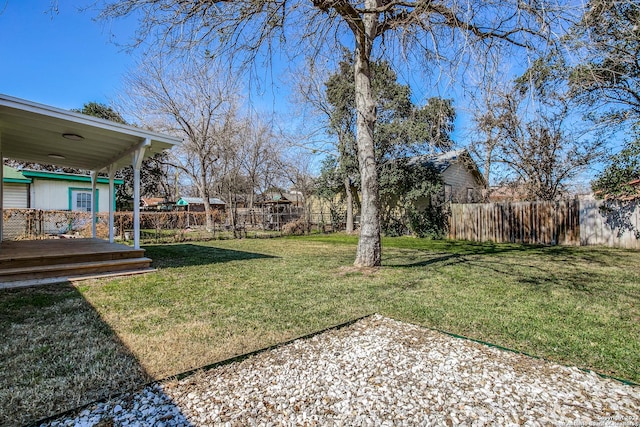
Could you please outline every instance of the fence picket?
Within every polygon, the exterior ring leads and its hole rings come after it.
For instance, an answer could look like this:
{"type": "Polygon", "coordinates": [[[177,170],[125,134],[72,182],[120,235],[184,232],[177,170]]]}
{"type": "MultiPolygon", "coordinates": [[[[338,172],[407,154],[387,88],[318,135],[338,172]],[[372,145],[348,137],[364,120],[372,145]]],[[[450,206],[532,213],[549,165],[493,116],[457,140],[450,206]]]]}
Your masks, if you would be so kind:
{"type": "Polygon", "coordinates": [[[617,202],[565,200],[554,202],[508,202],[485,204],[453,204],[450,209],[449,238],[458,240],[489,241],[500,243],[516,243],[554,245],[605,245],[616,247],[640,249],[640,202],[617,202]]]}

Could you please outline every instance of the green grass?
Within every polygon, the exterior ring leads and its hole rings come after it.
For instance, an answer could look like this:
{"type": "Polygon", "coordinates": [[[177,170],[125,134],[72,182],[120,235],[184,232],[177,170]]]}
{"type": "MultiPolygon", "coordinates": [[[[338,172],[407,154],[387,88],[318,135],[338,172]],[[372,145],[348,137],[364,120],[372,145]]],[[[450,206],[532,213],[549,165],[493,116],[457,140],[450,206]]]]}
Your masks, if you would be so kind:
{"type": "MultiPolygon", "coordinates": [[[[171,229],[140,229],[140,240],[145,244],[150,244],[183,242],[215,240],[226,240],[235,238],[233,231],[221,230],[216,230],[210,233],[203,228],[195,228],[188,231],[183,231],[171,229]]],[[[267,238],[282,237],[281,231],[268,230],[250,230],[243,231],[241,237],[246,238],[267,238]]],[[[131,238],[122,243],[133,244],[133,239],[131,238]]]]}
{"type": "MultiPolygon", "coordinates": [[[[503,346],[565,364],[574,365],[640,383],[640,252],[603,248],[536,247],[398,238],[383,240],[383,268],[376,270],[358,270],[353,268],[357,238],[345,235],[316,235],[298,238],[233,240],[146,246],[147,253],[159,272],[138,276],[85,282],[58,295],[48,287],[0,292],[0,327],[3,331],[27,326],[33,333],[59,322],[65,314],[62,308],[75,300],[75,312],[87,311],[94,336],[111,335],[119,346],[119,358],[128,357],[146,376],[161,378],[257,349],[374,312],[400,320],[411,322],[503,346]]],[[[1,358],[6,358],[15,334],[9,332],[1,358]]],[[[34,360],[39,360],[36,344],[23,350],[34,360]]],[[[11,373],[7,372],[0,385],[5,390],[11,373]]],[[[46,380],[32,382],[33,391],[46,380]]],[[[34,391],[32,398],[37,401],[39,392],[34,391]]],[[[63,339],[74,341],[72,333],[63,339]]],[[[94,381],[92,387],[102,387],[94,381]]]]}

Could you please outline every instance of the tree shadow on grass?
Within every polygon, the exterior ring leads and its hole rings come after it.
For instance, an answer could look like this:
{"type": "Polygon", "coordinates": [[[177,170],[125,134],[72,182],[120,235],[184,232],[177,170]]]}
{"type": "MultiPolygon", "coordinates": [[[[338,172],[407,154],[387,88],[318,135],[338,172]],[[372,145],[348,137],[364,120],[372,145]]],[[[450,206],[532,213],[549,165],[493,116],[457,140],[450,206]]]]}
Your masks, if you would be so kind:
{"type": "MultiPolygon", "coordinates": [[[[139,389],[152,379],[132,353],[75,287],[68,282],[52,285],[0,290],[0,329],[2,337],[0,345],[0,426],[33,425],[38,421],[63,413],[99,400],[103,400],[122,393],[139,389]]],[[[108,426],[115,415],[112,409],[99,416],[95,423],[102,419],[108,426]]]]}
{"type": "MultiPolygon", "coordinates": [[[[525,261],[527,254],[537,257],[546,257],[555,262],[560,261],[570,263],[583,262],[604,267],[618,265],[619,258],[628,252],[630,257],[634,255],[634,251],[614,250],[609,248],[599,247],[553,246],[520,244],[499,244],[488,242],[442,241],[429,250],[418,248],[395,248],[401,251],[399,255],[386,258],[385,263],[390,267],[422,267],[440,264],[462,263],[473,259],[477,256],[506,255],[512,254],[520,256],[525,261]]],[[[495,258],[491,258],[492,262],[496,262],[495,258]]]]}
{"type": "Polygon", "coordinates": [[[386,258],[385,265],[396,268],[417,267],[427,267],[440,264],[444,264],[449,265],[463,263],[468,261],[468,256],[479,255],[496,255],[541,250],[543,246],[486,243],[451,241],[444,241],[438,242],[432,249],[408,248],[396,248],[400,251],[400,255],[386,258]],[[407,249],[410,252],[402,252],[407,249]]]}
{"type": "Polygon", "coordinates": [[[274,256],[257,253],[233,250],[195,244],[172,244],[168,245],[153,245],[144,247],[146,256],[153,260],[153,266],[158,268],[175,267],[179,267],[214,264],[235,261],[275,258],[274,256]]]}
{"type": "MultiPolygon", "coordinates": [[[[611,269],[624,270],[621,264],[632,265],[637,257],[633,251],[613,250],[608,248],[547,246],[535,246],[507,247],[500,252],[499,245],[486,251],[463,253],[446,253],[422,251],[401,252],[393,256],[387,255],[385,266],[389,268],[428,269],[448,268],[463,269],[469,272],[469,277],[495,278],[496,283],[516,283],[533,291],[550,293],[554,290],[568,291],[589,298],[622,299],[633,301],[637,300],[637,290],[625,283],[631,284],[633,279],[629,278],[621,283],[611,283],[611,269]]],[[[627,276],[633,276],[632,270],[627,276]]]]}
{"type": "Polygon", "coordinates": [[[387,257],[384,264],[389,267],[398,268],[427,267],[437,265],[449,265],[463,263],[469,260],[468,256],[479,255],[494,255],[539,250],[541,246],[532,246],[505,244],[482,243],[453,241],[442,241],[436,246],[437,251],[420,249],[409,249],[408,253],[400,249],[400,255],[393,257],[387,257]]]}
{"type": "Polygon", "coordinates": [[[429,254],[434,255],[426,259],[422,259],[418,261],[407,262],[399,263],[394,263],[395,260],[399,259],[399,257],[391,258],[387,259],[392,263],[385,263],[385,267],[398,268],[410,268],[427,267],[440,264],[449,265],[466,261],[463,255],[457,254],[429,254]]]}

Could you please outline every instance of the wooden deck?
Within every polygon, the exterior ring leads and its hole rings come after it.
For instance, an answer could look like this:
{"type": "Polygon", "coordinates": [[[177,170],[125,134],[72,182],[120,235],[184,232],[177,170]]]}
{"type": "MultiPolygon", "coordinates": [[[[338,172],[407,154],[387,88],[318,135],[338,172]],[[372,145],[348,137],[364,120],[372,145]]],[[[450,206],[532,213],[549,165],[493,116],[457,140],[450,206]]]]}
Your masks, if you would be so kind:
{"type": "Polygon", "coordinates": [[[144,257],[144,250],[131,247],[98,239],[50,239],[44,240],[4,241],[0,244],[0,283],[55,278],[64,278],[75,279],[88,276],[107,274],[140,272],[150,270],[151,259],[144,257]]]}

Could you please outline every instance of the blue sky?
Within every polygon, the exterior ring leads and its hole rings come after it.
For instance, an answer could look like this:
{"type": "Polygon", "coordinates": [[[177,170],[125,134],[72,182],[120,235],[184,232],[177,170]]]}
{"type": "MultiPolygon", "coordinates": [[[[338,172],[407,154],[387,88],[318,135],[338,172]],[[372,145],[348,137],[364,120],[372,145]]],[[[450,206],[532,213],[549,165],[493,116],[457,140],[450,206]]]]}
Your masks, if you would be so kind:
{"type": "MultiPolygon", "coordinates": [[[[118,20],[111,24],[93,21],[96,11],[79,11],[80,5],[90,3],[86,1],[60,1],[58,13],[50,12],[50,0],[0,0],[0,56],[2,63],[0,70],[0,93],[65,109],[81,108],[85,103],[93,101],[109,105],[122,88],[122,76],[135,66],[136,57],[141,51],[128,52],[113,41],[124,44],[130,41],[137,24],[134,19],[118,20]]],[[[268,70],[261,70],[254,76],[264,80],[262,84],[248,87],[250,94],[249,102],[259,111],[267,112],[276,110],[285,115],[292,109],[288,102],[289,92],[284,64],[288,61],[275,55],[273,74],[268,70]]],[[[412,85],[420,98],[424,97],[413,80],[412,85]]]]}
{"type": "Polygon", "coordinates": [[[81,108],[87,102],[94,101],[109,104],[109,100],[115,98],[121,85],[121,77],[133,63],[135,58],[110,41],[110,33],[114,33],[123,43],[132,32],[126,28],[126,21],[118,22],[119,28],[106,28],[102,23],[94,22],[90,12],[81,12],[69,2],[60,2],[59,12],[55,14],[49,13],[49,0],[0,0],[0,55],[2,65],[0,69],[0,93],[65,109],[81,108]]]}
{"type": "MultiPolygon", "coordinates": [[[[2,58],[0,70],[0,93],[64,109],[76,109],[91,101],[112,105],[123,87],[122,78],[126,72],[132,70],[141,51],[128,52],[116,43],[125,44],[131,41],[137,24],[132,18],[118,20],[112,23],[94,21],[97,11],[80,11],[80,5],[89,3],[85,1],[75,2],[79,5],[72,5],[70,1],[60,1],[58,13],[51,13],[49,0],[0,0],[0,58],[2,58]]],[[[269,71],[259,71],[257,77],[266,79],[267,83],[246,88],[251,92],[250,103],[260,111],[287,110],[289,106],[287,102],[289,91],[278,76],[272,76],[269,71]]],[[[276,65],[277,72],[284,71],[276,65]]]]}

